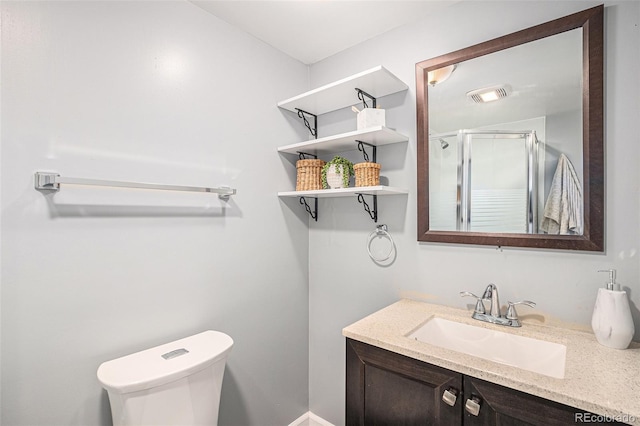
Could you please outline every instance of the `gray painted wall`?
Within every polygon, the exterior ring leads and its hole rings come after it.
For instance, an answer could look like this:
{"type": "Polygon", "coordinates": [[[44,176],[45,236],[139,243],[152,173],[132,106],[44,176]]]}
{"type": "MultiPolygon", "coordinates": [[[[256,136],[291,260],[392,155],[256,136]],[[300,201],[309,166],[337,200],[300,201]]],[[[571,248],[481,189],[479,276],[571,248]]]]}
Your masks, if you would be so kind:
{"type": "Polygon", "coordinates": [[[276,102],[308,89],[308,68],[187,2],[2,2],[2,65],[1,264],[2,400],[0,424],[12,425],[110,425],[109,402],[95,375],[101,362],[209,329],[227,332],[235,341],[224,380],[220,425],[285,425],[308,410],[308,237],[306,213],[277,199],[276,190],[294,187],[294,169],[281,161],[275,147],[305,138],[304,130],[276,107],[276,102]],[[208,186],[227,184],[239,190],[224,210],[215,195],[70,187],[51,197],[33,190],[33,173],[37,170],[52,170],[68,176],[208,186]]]}
{"type": "MultiPolygon", "coordinates": [[[[588,328],[598,287],[605,282],[606,276],[596,273],[597,269],[616,268],[620,282],[626,287],[632,300],[637,331],[636,338],[640,338],[640,264],[638,260],[640,182],[637,165],[640,143],[636,124],[640,111],[640,55],[639,40],[640,2],[606,2],[606,252],[602,254],[544,250],[418,243],[416,225],[415,63],[596,5],[592,2],[463,2],[447,8],[429,19],[394,30],[313,65],[311,69],[311,86],[315,87],[377,65],[383,65],[409,85],[408,92],[380,99],[380,105],[387,110],[387,124],[410,137],[410,142],[378,149],[378,159],[389,185],[409,188],[409,196],[379,197],[379,223],[387,224],[397,246],[397,257],[391,266],[379,267],[370,260],[366,251],[366,238],[375,226],[355,199],[322,200],[319,221],[310,225],[310,411],[338,425],[344,423],[344,340],[340,333],[343,327],[403,297],[408,297],[463,308],[470,302],[459,298],[459,291],[481,292],[489,281],[498,284],[503,301],[527,299],[538,302],[538,311],[546,315],[548,321],[563,320],[588,328]]],[[[322,116],[320,131],[326,135],[355,128],[354,114],[347,110],[322,116]]],[[[349,158],[362,161],[359,152],[345,153],[349,158]]]]}

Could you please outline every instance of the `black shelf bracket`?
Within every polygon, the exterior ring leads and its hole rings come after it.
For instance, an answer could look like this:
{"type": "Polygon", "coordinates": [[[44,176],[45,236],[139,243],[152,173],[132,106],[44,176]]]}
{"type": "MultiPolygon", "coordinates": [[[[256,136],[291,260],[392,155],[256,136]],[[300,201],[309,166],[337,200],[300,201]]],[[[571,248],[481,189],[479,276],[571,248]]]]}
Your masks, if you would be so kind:
{"type": "Polygon", "coordinates": [[[364,161],[366,162],[370,162],[369,157],[364,147],[365,145],[371,147],[372,149],[372,155],[374,164],[376,162],[377,152],[377,148],[376,146],[362,141],[356,140],[358,149],[360,151],[363,153],[364,161]]]}
{"type": "Polygon", "coordinates": [[[358,99],[362,101],[363,103],[364,108],[368,108],[368,106],[367,101],[363,98],[365,97],[369,98],[372,102],[372,108],[376,108],[377,104],[377,102],[376,98],[369,94],[358,88],[354,88],[358,93],[358,99]]]}
{"type": "Polygon", "coordinates": [[[299,151],[297,152],[300,160],[308,159],[307,158],[307,156],[312,157],[314,158],[312,159],[317,159],[317,155],[307,153],[299,151]]]}
{"type": "Polygon", "coordinates": [[[299,201],[301,205],[304,205],[306,210],[312,218],[313,219],[317,222],[318,214],[317,215],[318,209],[318,201],[317,197],[314,197],[314,207],[313,211],[307,202],[305,198],[306,197],[300,197],[299,201]]]}
{"type": "Polygon", "coordinates": [[[378,216],[377,201],[377,195],[372,195],[373,199],[373,209],[372,211],[369,205],[368,205],[364,199],[364,194],[359,193],[357,197],[358,202],[364,205],[364,209],[369,215],[374,222],[377,223],[378,216]]]}
{"type": "Polygon", "coordinates": [[[304,123],[304,124],[310,132],[312,136],[316,139],[318,138],[317,133],[317,115],[307,112],[298,108],[295,109],[298,111],[298,117],[302,119],[304,123]],[[307,116],[309,116],[313,117],[313,127],[312,127],[307,118],[307,116]]]}

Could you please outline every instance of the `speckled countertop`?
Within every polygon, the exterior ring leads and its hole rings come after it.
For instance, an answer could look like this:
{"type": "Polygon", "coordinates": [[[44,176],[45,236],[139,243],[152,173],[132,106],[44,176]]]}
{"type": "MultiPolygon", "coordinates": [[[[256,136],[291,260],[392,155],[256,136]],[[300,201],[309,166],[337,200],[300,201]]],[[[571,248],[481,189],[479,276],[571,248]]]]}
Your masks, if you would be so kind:
{"type": "Polygon", "coordinates": [[[608,348],[599,344],[592,333],[558,327],[527,323],[523,319],[523,326],[519,328],[506,327],[473,320],[470,311],[410,300],[403,299],[343,329],[344,336],[448,369],[604,416],[608,416],[629,424],[640,425],[640,344],[633,341],[629,349],[619,350],[608,348]],[[554,378],[442,348],[405,337],[434,316],[528,337],[564,344],[567,348],[565,370],[565,377],[561,379],[554,378]]]}

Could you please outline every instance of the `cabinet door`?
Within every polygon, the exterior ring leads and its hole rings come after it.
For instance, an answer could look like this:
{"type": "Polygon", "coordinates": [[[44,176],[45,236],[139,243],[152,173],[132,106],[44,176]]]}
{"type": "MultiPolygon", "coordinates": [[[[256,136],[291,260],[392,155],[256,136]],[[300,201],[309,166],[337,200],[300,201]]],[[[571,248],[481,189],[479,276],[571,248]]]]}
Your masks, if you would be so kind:
{"type": "Polygon", "coordinates": [[[446,426],[461,424],[462,400],[461,392],[463,375],[354,340],[347,339],[346,360],[346,425],[381,426],[439,425],[446,426]],[[445,391],[456,393],[457,397],[451,406],[445,403],[442,398],[445,391]]]}
{"type": "Polygon", "coordinates": [[[470,398],[476,398],[480,408],[477,416],[470,413],[465,406],[464,411],[464,426],[523,426],[527,425],[546,426],[556,426],[573,425],[584,422],[594,425],[604,425],[623,424],[612,422],[603,423],[595,421],[602,417],[565,405],[471,377],[464,376],[464,400],[461,404],[465,405],[470,398]]]}

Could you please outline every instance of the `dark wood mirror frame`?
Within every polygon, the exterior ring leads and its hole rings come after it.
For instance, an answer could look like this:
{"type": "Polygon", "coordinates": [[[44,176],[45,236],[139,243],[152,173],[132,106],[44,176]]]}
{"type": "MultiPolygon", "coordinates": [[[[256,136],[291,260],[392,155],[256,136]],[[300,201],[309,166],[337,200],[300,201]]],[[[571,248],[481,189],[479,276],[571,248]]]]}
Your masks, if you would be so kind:
{"type": "Polygon", "coordinates": [[[417,139],[418,241],[449,243],[596,251],[604,251],[604,134],[603,111],[603,37],[604,5],[593,8],[428,60],[416,64],[417,139]],[[583,28],[583,120],[584,230],[583,235],[560,235],[462,232],[430,230],[429,225],[429,151],[428,94],[427,73],[430,71],[533,41],[578,28],[583,28]]]}

